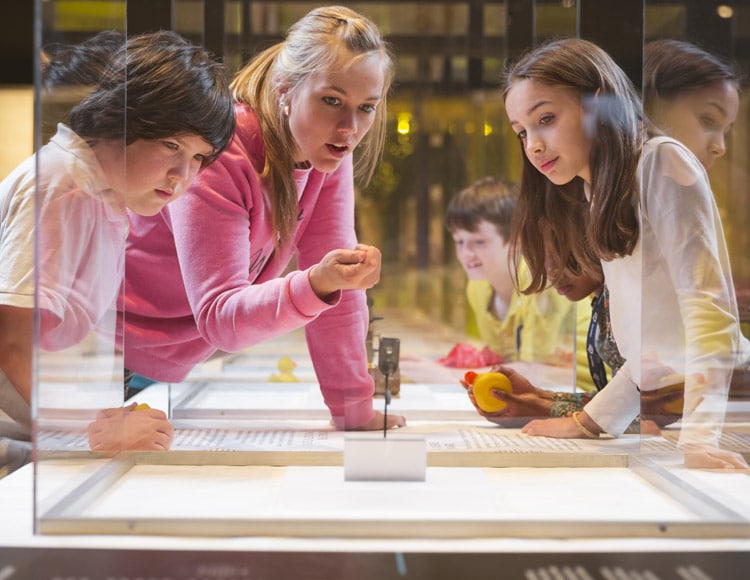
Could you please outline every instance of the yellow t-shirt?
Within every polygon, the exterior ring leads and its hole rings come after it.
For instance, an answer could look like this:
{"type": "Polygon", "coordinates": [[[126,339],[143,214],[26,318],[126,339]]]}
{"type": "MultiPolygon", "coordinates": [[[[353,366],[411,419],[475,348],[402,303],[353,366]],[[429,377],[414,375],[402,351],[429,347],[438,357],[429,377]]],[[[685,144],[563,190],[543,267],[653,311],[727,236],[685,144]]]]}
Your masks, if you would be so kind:
{"type": "MultiPolygon", "coordinates": [[[[577,305],[575,323],[573,303],[551,288],[540,293],[529,295],[513,293],[506,316],[501,321],[493,313],[494,290],[487,280],[468,281],[466,290],[469,304],[474,314],[480,338],[491,350],[503,356],[509,361],[521,361],[557,364],[571,364],[573,337],[575,331],[575,359],[577,388],[592,392],[595,388],[589,371],[586,353],[586,337],[591,316],[590,299],[584,299],[577,305]]],[[[520,282],[524,284],[528,271],[522,263],[520,282]]]]}
{"type": "MultiPolygon", "coordinates": [[[[514,292],[511,298],[506,316],[501,320],[496,317],[493,311],[494,290],[487,280],[474,280],[467,283],[467,299],[476,319],[480,338],[490,349],[510,360],[532,361],[541,362],[554,353],[560,344],[559,337],[562,330],[567,330],[568,335],[572,334],[572,303],[551,289],[537,294],[527,295],[514,292]]],[[[520,281],[523,286],[528,275],[528,269],[522,264],[520,274],[520,281]]]]}
{"type": "Polygon", "coordinates": [[[474,314],[480,338],[492,351],[504,356],[508,360],[517,360],[517,328],[520,323],[520,310],[517,305],[515,292],[507,314],[501,321],[492,313],[492,303],[495,292],[487,280],[469,280],[466,289],[468,302],[474,314]]]}

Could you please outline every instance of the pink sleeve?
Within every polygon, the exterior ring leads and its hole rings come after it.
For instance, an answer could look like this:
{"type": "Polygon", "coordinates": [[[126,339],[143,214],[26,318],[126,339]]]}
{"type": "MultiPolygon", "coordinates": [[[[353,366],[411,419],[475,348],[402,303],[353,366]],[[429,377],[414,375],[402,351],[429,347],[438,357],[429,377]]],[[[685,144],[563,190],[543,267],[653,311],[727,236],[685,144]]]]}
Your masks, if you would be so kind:
{"type": "Polygon", "coordinates": [[[229,352],[235,352],[304,325],[330,306],[315,295],[308,281],[306,272],[293,272],[282,278],[276,278],[287,264],[273,259],[274,239],[269,218],[261,205],[264,192],[247,158],[238,147],[234,147],[202,172],[185,195],[169,207],[177,252],[189,302],[201,336],[214,347],[229,352]],[[254,283],[261,271],[274,277],[263,283],[254,283]]]}
{"type": "Polygon", "coordinates": [[[279,278],[289,262],[290,255],[276,256],[275,235],[263,199],[266,194],[250,161],[257,158],[257,151],[248,149],[253,141],[246,136],[236,139],[216,162],[201,172],[190,190],[169,208],[176,247],[189,301],[201,336],[214,347],[229,352],[234,352],[306,325],[310,351],[326,402],[338,427],[358,426],[372,418],[372,381],[367,372],[364,340],[367,326],[367,310],[363,292],[344,292],[339,304],[329,304],[319,299],[310,286],[307,270],[331,249],[354,246],[353,207],[354,201],[350,159],[335,173],[326,177],[322,190],[303,193],[303,211],[307,211],[309,219],[303,221],[296,239],[300,252],[298,270],[279,278]],[[316,321],[317,316],[326,311],[332,312],[316,321]]]}
{"type": "MultiPolygon", "coordinates": [[[[369,320],[365,291],[349,290],[342,292],[340,303],[336,307],[322,313],[317,319],[306,326],[306,334],[308,346],[325,401],[330,409],[337,428],[359,427],[373,417],[372,396],[375,384],[367,371],[367,357],[365,343],[369,320]]],[[[300,268],[305,268],[321,259],[325,253],[336,248],[353,248],[357,243],[354,226],[354,196],[351,157],[335,172],[328,175],[306,229],[298,242],[300,268]]]]}

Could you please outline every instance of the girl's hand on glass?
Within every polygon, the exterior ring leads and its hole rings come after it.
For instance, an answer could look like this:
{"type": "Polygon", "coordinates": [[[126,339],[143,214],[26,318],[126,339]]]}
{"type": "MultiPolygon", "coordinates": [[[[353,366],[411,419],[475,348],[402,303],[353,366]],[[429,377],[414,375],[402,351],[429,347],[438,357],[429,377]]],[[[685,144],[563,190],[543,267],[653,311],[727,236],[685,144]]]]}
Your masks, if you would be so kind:
{"type": "MultiPolygon", "coordinates": [[[[351,429],[357,431],[370,431],[383,430],[385,416],[382,412],[375,410],[373,418],[367,423],[359,427],[351,429]]],[[[387,423],[386,428],[389,429],[406,426],[406,420],[403,416],[394,414],[388,413],[387,418],[387,423]]]]}
{"type": "Polygon", "coordinates": [[[522,433],[534,436],[543,436],[555,438],[586,439],[597,439],[602,430],[584,411],[574,413],[569,417],[559,417],[546,419],[536,420],[530,422],[521,429],[522,433]]]}
{"type": "Polygon", "coordinates": [[[522,433],[532,436],[543,436],[555,438],[587,438],[577,427],[572,418],[568,417],[559,417],[557,418],[551,418],[534,420],[526,424],[521,430],[522,433]]]}
{"type": "Polygon", "coordinates": [[[124,450],[153,451],[168,450],[171,446],[173,435],[173,428],[163,411],[132,403],[126,407],[105,409],[98,412],[96,419],[88,425],[87,430],[90,448],[94,451],[107,454],[113,454],[124,450]]]}

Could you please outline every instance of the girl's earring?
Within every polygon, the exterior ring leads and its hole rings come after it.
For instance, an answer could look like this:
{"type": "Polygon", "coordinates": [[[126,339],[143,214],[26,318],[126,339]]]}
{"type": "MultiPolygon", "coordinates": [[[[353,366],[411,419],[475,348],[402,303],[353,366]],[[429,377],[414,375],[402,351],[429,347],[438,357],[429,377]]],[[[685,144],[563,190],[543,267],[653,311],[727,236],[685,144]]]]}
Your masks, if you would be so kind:
{"type": "Polygon", "coordinates": [[[283,115],[288,117],[290,112],[290,110],[289,105],[283,105],[282,109],[283,115]]]}

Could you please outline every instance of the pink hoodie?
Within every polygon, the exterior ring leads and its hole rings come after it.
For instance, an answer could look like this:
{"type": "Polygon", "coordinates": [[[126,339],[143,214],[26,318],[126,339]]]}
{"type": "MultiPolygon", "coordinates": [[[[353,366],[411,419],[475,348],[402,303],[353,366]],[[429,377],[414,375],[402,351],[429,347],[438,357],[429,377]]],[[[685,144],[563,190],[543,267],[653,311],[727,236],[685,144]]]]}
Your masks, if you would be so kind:
{"type": "Polygon", "coordinates": [[[155,217],[130,216],[131,230],[128,239],[125,292],[125,367],[159,381],[182,381],[194,365],[207,359],[216,350],[236,352],[304,325],[308,346],[324,398],[338,429],[360,426],[372,418],[373,379],[368,375],[365,342],[369,316],[364,291],[344,290],[333,305],[319,299],[310,286],[308,272],[330,249],[355,247],[352,159],[349,155],[337,170],[327,175],[314,169],[295,170],[300,202],[298,224],[293,243],[279,252],[274,251],[276,236],[265,199],[269,194],[258,177],[264,162],[264,148],[255,112],[243,105],[235,106],[237,124],[233,141],[219,159],[200,173],[189,190],[155,217]],[[296,251],[298,269],[280,278],[296,251]]]}

